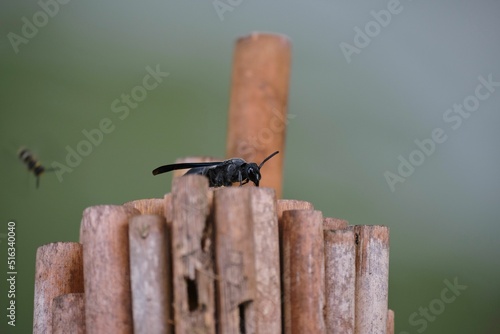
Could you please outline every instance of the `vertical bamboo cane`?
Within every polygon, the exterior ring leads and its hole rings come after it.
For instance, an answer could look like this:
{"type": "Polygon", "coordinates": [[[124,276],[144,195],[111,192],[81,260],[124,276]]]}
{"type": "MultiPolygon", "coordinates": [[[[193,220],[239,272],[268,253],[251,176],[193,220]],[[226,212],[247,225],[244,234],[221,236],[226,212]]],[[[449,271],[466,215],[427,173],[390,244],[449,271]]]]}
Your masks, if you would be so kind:
{"type": "MultiPolygon", "coordinates": [[[[282,217],[284,212],[290,210],[314,210],[312,203],[305,201],[286,199],[277,199],[277,210],[278,220],[279,236],[280,258],[280,277],[281,287],[284,292],[285,287],[284,284],[284,278],[289,276],[291,274],[288,270],[290,269],[289,266],[284,266],[284,262],[283,254],[284,256],[283,233],[283,219],[282,217]]],[[[290,315],[290,303],[282,303],[281,305],[282,323],[284,327],[285,321],[285,314],[290,315]]],[[[283,298],[283,292],[282,295],[283,298]]]]}
{"type": "Polygon", "coordinates": [[[326,300],[325,311],[325,319],[327,332],[330,334],[349,334],[354,333],[355,317],[355,271],[356,249],[354,233],[352,230],[324,230],[325,244],[325,296],[326,300]]]}
{"type": "Polygon", "coordinates": [[[41,246],[37,249],[36,258],[35,280],[34,303],[34,310],[33,333],[52,333],[52,309],[53,299],[60,295],[70,293],[80,293],[84,291],[83,276],[82,245],[74,242],[58,242],[41,246]]]}
{"type": "Polygon", "coordinates": [[[129,226],[130,257],[131,279],[132,306],[133,312],[134,334],[163,333],[170,333],[169,319],[171,303],[168,289],[170,278],[167,274],[169,262],[167,254],[169,250],[167,242],[166,226],[164,216],[152,215],[140,215],[131,218],[129,226]]]}
{"type": "Polygon", "coordinates": [[[292,210],[283,212],[283,225],[284,272],[284,303],[291,306],[285,309],[285,334],[306,333],[325,333],[324,310],[324,299],[325,273],[323,227],[323,218],[320,211],[302,210],[292,210]]]}
{"type": "Polygon", "coordinates": [[[220,334],[247,332],[253,334],[253,330],[245,325],[252,323],[254,315],[252,304],[255,300],[256,294],[255,253],[253,238],[252,216],[250,206],[250,187],[222,188],[215,192],[215,246],[217,281],[219,321],[220,334]]]}
{"type": "Polygon", "coordinates": [[[83,245],[83,258],[84,270],[86,327],[87,333],[133,333],[130,280],[128,225],[129,218],[139,214],[139,210],[124,206],[102,205],[90,207],[84,210],[80,231],[80,240],[83,245]]]}
{"type": "Polygon", "coordinates": [[[53,299],[52,310],[52,334],[65,334],[69,333],[74,334],[86,334],[85,325],[85,316],[84,293],[71,293],[67,294],[61,295],[53,299]]]}
{"type": "Polygon", "coordinates": [[[212,193],[208,188],[208,179],[197,174],[173,179],[171,198],[172,212],[172,232],[173,284],[175,329],[176,333],[215,333],[215,307],[214,276],[212,222],[209,216],[212,203],[212,193]]]}
{"type": "Polygon", "coordinates": [[[252,33],[251,35],[238,39],[234,53],[232,76],[232,83],[230,103],[226,153],[226,158],[239,157],[251,162],[259,163],[272,152],[279,150],[280,154],[274,157],[263,167],[262,186],[274,188],[279,199],[281,197],[282,187],[282,177],[287,119],[287,104],[291,57],[291,48],[289,40],[285,36],[261,33],[252,33]]]}
{"type": "Polygon", "coordinates": [[[352,228],[354,231],[357,245],[356,258],[356,285],[355,316],[355,333],[385,333],[387,326],[388,294],[389,266],[389,230],[387,226],[371,225],[357,225],[352,228]]]}
{"type": "Polygon", "coordinates": [[[281,304],[279,244],[278,225],[276,210],[276,201],[274,189],[251,187],[251,205],[253,224],[253,235],[255,256],[256,292],[256,298],[252,306],[255,312],[255,333],[264,334],[272,334],[281,333],[281,304]]]}

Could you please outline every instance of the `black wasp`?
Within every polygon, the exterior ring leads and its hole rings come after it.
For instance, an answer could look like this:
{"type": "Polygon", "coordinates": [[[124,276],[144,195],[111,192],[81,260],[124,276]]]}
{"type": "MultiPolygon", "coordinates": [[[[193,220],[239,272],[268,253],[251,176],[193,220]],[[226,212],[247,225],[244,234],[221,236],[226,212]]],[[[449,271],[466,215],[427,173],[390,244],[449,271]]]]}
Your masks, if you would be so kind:
{"type": "Polygon", "coordinates": [[[43,166],[41,164],[34,156],[32,152],[25,148],[21,148],[18,153],[18,157],[25,163],[29,171],[33,172],[36,178],[36,188],[40,187],[39,186],[39,183],[40,175],[47,171],[53,171],[57,170],[52,168],[48,169],[47,169],[43,166]]]}
{"type": "Polygon", "coordinates": [[[237,181],[241,186],[251,181],[258,187],[261,177],[260,170],[264,164],[266,162],[280,152],[276,151],[262,161],[260,165],[253,163],[248,163],[244,160],[240,158],[234,158],[219,162],[180,163],[161,166],[153,170],[153,175],[157,175],[175,170],[191,168],[183,175],[194,174],[203,175],[208,178],[210,187],[230,186],[237,181]]]}

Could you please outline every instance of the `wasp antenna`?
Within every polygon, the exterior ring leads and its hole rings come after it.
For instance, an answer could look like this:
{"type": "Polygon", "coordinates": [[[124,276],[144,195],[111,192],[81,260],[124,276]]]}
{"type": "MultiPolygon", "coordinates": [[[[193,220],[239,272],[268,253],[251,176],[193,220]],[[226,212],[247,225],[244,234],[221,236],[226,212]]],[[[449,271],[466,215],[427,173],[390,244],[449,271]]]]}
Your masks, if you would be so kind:
{"type": "Polygon", "coordinates": [[[274,156],[279,153],[279,151],[275,151],[275,152],[271,154],[271,155],[264,159],[262,163],[259,166],[259,170],[265,163],[266,162],[274,156]]]}

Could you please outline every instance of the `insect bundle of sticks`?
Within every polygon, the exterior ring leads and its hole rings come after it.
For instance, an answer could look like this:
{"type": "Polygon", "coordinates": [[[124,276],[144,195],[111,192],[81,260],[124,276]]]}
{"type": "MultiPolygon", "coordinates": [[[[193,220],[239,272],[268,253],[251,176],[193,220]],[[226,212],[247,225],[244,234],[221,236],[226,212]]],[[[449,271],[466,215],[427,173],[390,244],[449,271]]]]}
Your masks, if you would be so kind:
{"type": "MultiPolygon", "coordinates": [[[[350,225],[344,220],[326,217],[307,201],[281,199],[283,155],[279,154],[264,166],[261,187],[254,186],[210,188],[208,179],[200,175],[175,176],[170,192],[162,198],[136,200],[120,205],[100,205],[85,209],[81,223],[79,242],[61,242],[41,246],[37,252],[35,286],[34,333],[273,333],[394,333],[394,313],[388,309],[389,232],[387,227],[376,225],[350,225]]],[[[290,56],[290,45],[282,35],[253,34],[238,41],[234,59],[233,86],[230,107],[227,155],[243,157],[248,161],[261,161],[272,150],[284,151],[285,122],[279,129],[275,119],[285,120],[290,56]],[[271,138],[262,136],[262,144],[267,150],[248,146],[251,138],[258,138],[264,123],[272,132],[271,138]],[[271,100],[273,108],[264,108],[271,100]]]]}

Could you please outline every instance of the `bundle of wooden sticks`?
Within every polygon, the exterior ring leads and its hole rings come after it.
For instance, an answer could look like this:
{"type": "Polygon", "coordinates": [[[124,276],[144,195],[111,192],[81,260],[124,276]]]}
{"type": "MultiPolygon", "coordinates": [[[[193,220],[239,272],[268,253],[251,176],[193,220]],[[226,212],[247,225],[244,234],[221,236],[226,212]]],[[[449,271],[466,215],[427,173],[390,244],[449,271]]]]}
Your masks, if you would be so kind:
{"type": "Polygon", "coordinates": [[[324,217],[309,202],[293,200],[277,200],[273,189],[247,186],[216,189],[209,188],[207,179],[197,174],[174,179],[172,191],[163,198],[132,201],[120,206],[93,206],[84,211],[80,231],[80,243],[56,243],[43,246],[38,249],[35,288],[34,333],[308,333],[393,333],[393,314],[387,310],[389,247],[388,228],[384,226],[349,226],[345,220],[324,217]]]}

